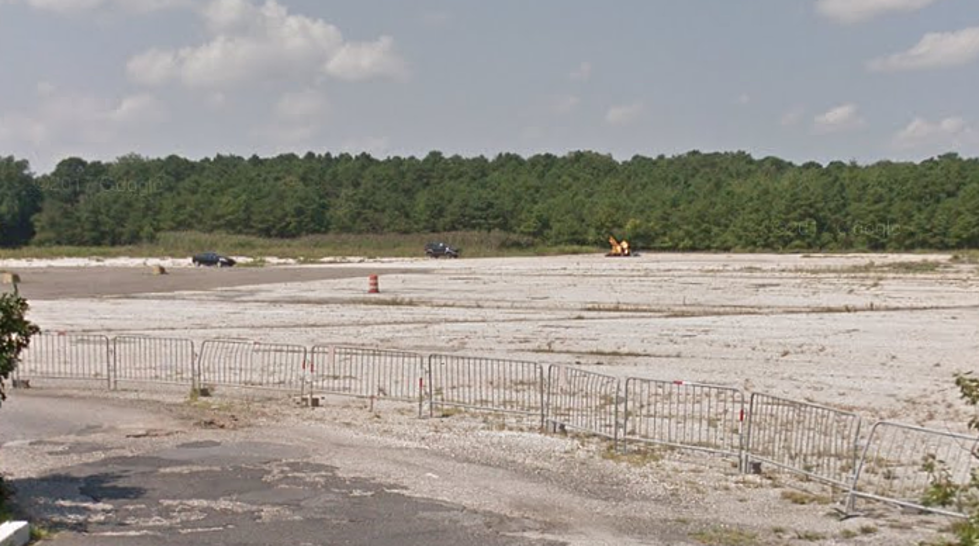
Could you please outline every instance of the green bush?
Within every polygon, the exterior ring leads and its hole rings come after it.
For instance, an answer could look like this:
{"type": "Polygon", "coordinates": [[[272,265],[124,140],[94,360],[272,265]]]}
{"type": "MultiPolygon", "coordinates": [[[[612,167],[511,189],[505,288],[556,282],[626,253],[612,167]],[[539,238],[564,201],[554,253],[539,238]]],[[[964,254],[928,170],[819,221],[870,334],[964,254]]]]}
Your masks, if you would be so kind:
{"type": "Polygon", "coordinates": [[[15,294],[1,294],[0,299],[0,406],[6,398],[6,381],[16,369],[21,354],[29,345],[31,336],[39,332],[39,328],[24,317],[29,307],[27,301],[15,294]]]}
{"type": "MultiPolygon", "coordinates": [[[[973,470],[968,484],[960,485],[953,482],[945,463],[930,455],[925,457],[922,468],[929,474],[930,484],[922,500],[925,506],[954,506],[967,514],[967,518],[953,525],[952,532],[957,540],[953,546],[979,546],[979,471],[973,470]]],[[[979,379],[970,373],[956,375],[956,383],[962,397],[968,405],[975,407],[979,406],[979,379]]],[[[973,417],[968,423],[970,430],[979,431],[979,417],[973,417]]],[[[979,456],[974,450],[973,456],[979,456]]]]}

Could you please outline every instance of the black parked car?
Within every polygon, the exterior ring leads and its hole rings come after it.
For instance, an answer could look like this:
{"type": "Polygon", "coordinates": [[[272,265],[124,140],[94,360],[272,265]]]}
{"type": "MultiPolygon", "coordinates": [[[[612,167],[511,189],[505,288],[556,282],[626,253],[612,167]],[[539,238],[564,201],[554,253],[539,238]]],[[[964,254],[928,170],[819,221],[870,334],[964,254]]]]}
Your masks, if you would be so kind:
{"type": "Polygon", "coordinates": [[[460,250],[441,242],[432,242],[425,245],[425,252],[428,257],[435,258],[447,257],[452,258],[459,258],[460,250]]]}
{"type": "Polygon", "coordinates": [[[192,261],[195,266],[207,266],[230,267],[234,266],[237,262],[233,259],[213,252],[206,252],[192,256],[192,261]]]}

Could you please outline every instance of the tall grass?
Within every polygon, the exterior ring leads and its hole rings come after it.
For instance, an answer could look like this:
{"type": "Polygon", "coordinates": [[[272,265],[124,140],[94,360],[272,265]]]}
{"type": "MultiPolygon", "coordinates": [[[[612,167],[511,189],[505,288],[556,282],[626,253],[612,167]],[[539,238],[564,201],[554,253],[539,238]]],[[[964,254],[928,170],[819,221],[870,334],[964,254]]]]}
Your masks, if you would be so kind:
{"type": "Polygon", "coordinates": [[[598,252],[600,248],[576,246],[544,246],[528,237],[494,231],[490,232],[457,232],[422,234],[332,234],[307,236],[294,239],[275,239],[218,233],[180,232],[161,233],[153,243],[129,246],[101,247],[30,246],[11,250],[0,250],[0,258],[111,257],[131,257],[188,256],[205,251],[213,251],[234,256],[291,258],[302,260],[314,260],[329,257],[424,257],[424,244],[433,241],[441,241],[461,249],[463,257],[494,257],[569,254],[598,252]]]}

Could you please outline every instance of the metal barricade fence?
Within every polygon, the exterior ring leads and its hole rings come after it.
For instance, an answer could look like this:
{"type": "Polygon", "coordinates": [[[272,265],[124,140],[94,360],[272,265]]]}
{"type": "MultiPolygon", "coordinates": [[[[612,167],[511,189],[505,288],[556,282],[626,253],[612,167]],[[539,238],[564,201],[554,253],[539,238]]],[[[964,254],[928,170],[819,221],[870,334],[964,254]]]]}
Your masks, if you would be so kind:
{"type": "Polygon", "coordinates": [[[852,481],[857,461],[861,418],[856,414],[813,404],[790,400],[754,392],[751,397],[747,417],[747,431],[744,466],[748,470],[754,462],[763,462],[785,470],[836,486],[848,487],[852,481]]]}
{"type": "Polygon", "coordinates": [[[887,422],[875,423],[861,452],[858,448],[862,421],[857,414],[754,392],[745,412],[744,394],[736,388],[630,378],[623,385],[618,378],[565,366],[550,366],[546,377],[540,363],[442,355],[424,357],[414,353],[350,347],[313,346],[311,360],[304,346],[231,340],[206,340],[195,363],[192,340],[123,335],[112,340],[100,334],[42,333],[33,337],[15,373],[15,379],[41,378],[97,381],[112,389],[121,381],[243,387],[301,392],[307,377],[312,379],[312,388],[333,394],[418,401],[420,409],[427,394],[431,416],[437,407],[455,407],[529,416],[618,441],[666,445],[742,458],[744,470],[760,462],[848,490],[846,509],[852,514],[858,499],[873,500],[949,516],[966,517],[965,492],[978,470],[979,438],[975,436],[887,422]]]}
{"type": "Polygon", "coordinates": [[[421,402],[425,372],[425,358],[417,353],[339,346],[314,346],[311,353],[310,374],[312,391],[366,398],[372,397],[413,402],[421,402]]]}
{"type": "Polygon", "coordinates": [[[552,364],[548,369],[547,381],[546,420],[550,424],[582,431],[609,438],[617,443],[619,431],[620,380],[615,377],[552,364]]]}
{"type": "Polygon", "coordinates": [[[961,505],[962,498],[956,493],[969,484],[976,465],[976,454],[979,447],[979,437],[888,422],[879,422],[872,427],[847,498],[847,512],[853,514],[858,497],[955,517],[966,517],[966,507],[961,505]]]}
{"type": "Polygon", "coordinates": [[[197,372],[195,368],[195,355],[193,342],[187,339],[167,338],[159,338],[144,336],[118,336],[112,340],[113,366],[113,387],[117,388],[120,381],[150,383],[179,384],[193,388],[197,387],[197,372]]]}
{"type": "Polygon", "coordinates": [[[307,361],[306,348],[302,346],[226,340],[208,340],[202,344],[198,362],[201,386],[220,385],[257,389],[295,391],[297,395],[302,393],[303,369],[307,361]]]}
{"type": "Polygon", "coordinates": [[[740,459],[742,451],[742,424],[744,416],[744,396],[739,389],[734,388],[676,381],[671,382],[633,378],[626,380],[624,412],[624,438],[626,450],[631,442],[663,445],[718,454],[740,459]]]}
{"type": "Polygon", "coordinates": [[[544,378],[542,365],[531,362],[439,355],[430,355],[428,368],[429,378],[428,383],[430,407],[430,415],[434,415],[436,407],[453,407],[534,416],[543,424],[544,412],[544,378]]]}
{"type": "Polygon", "coordinates": [[[31,338],[30,346],[23,354],[16,373],[18,379],[48,378],[55,379],[89,380],[103,382],[107,388],[112,388],[110,342],[108,337],[101,335],[58,333],[39,333],[31,338]]]}

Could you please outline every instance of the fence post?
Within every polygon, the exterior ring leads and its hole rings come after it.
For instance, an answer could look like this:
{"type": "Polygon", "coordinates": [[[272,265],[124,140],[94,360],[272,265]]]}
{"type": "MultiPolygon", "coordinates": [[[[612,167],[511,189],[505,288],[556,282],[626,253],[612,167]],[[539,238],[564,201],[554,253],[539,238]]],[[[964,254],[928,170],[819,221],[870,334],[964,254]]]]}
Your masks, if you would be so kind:
{"type": "MultiPolygon", "coordinates": [[[[862,419],[857,422],[856,429],[856,433],[854,439],[854,456],[853,463],[854,477],[856,474],[857,466],[861,461],[860,431],[863,423],[862,419]]],[[[854,485],[855,487],[855,480],[854,485]]],[[[868,444],[869,447],[869,441],[868,444]]]]}
{"type": "Polygon", "coordinates": [[[428,360],[428,374],[429,408],[429,419],[434,417],[435,394],[434,383],[434,366],[433,364],[435,355],[429,355],[428,360]]]}
{"type": "MultiPolygon", "coordinates": [[[[746,474],[749,472],[750,466],[751,450],[752,418],[754,411],[755,394],[753,392],[750,396],[747,414],[745,418],[747,425],[742,424],[745,430],[742,436],[740,448],[741,453],[739,458],[741,469],[741,473],[746,474]]],[[[744,412],[744,398],[742,394],[742,407],[741,411],[744,412]]]]}
{"type": "Polygon", "coordinates": [[[200,386],[198,382],[196,367],[196,347],[194,342],[190,339],[190,372],[191,388],[191,392],[198,392],[200,386]]]}
{"type": "Polygon", "coordinates": [[[620,418],[619,409],[621,390],[621,380],[616,380],[616,387],[614,404],[613,431],[613,453],[617,453],[618,451],[619,432],[620,418]]]}
{"type": "MultiPolygon", "coordinates": [[[[302,398],[305,393],[305,386],[306,374],[304,369],[302,369],[299,384],[300,382],[300,389],[299,393],[300,403],[302,398]]],[[[302,367],[305,368],[308,362],[310,357],[310,353],[305,345],[302,348],[302,367]]],[[[312,402],[309,404],[312,405],[312,402]]]]}
{"type": "Polygon", "coordinates": [[[419,419],[423,418],[423,412],[426,384],[426,359],[423,354],[418,356],[419,364],[419,372],[418,379],[419,383],[418,404],[418,415],[419,419]]]}
{"type": "Polygon", "coordinates": [[[117,336],[110,340],[111,348],[107,355],[109,362],[107,373],[110,383],[109,390],[118,390],[118,378],[114,382],[112,379],[113,375],[112,370],[118,370],[118,360],[117,351],[119,337],[117,336]]]}
{"type": "Polygon", "coordinates": [[[312,371],[315,359],[315,345],[312,350],[308,351],[303,363],[300,391],[300,402],[301,404],[305,398],[305,402],[312,408],[312,371]],[[307,378],[309,381],[309,391],[307,394],[307,378]]]}
{"type": "Polygon", "coordinates": [[[538,363],[539,383],[539,398],[541,411],[540,422],[540,429],[542,432],[546,431],[546,422],[548,410],[548,401],[547,397],[550,390],[549,386],[550,378],[550,368],[548,368],[547,376],[545,378],[544,367],[538,363]]]}
{"type": "Polygon", "coordinates": [[[543,415],[542,428],[542,433],[547,434],[555,432],[554,417],[551,411],[552,397],[553,386],[554,386],[552,373],[554,368],[554,364],[549,364],[544,372],[542,366],[542,373],[546,373],[546,379],[541,383],[544,390],[542,411],[543,415]]]}
{"type": "Polygon", "coordinates": [[[201,346],[200,351],[195,348],[193,349],[191,366],[192,374],[192,385],[196,385],[197,392],[199,393],[203,391],[203,382],[201,361],[206,340],[201,346]]]}
{"type": "Polygon", "coordinates": [[[622,449],[621,453],[626,454],[628,453],[628,425],[630,416],[629,407],[629,394],[633,379],[631,377],[626,379],[624,387],[623,400],[622,431],[622,449]]]}
{"type": "Polygon", "coordinates": [[[117,389],[117,383],[115,380],[115,364],[114,347],[107,336],[99,336],[103,338],[106,351],[107,379],[107,386],[110,391],[117,389]]]}

